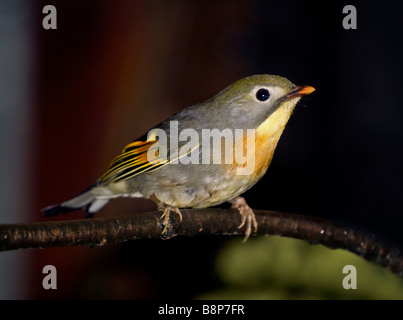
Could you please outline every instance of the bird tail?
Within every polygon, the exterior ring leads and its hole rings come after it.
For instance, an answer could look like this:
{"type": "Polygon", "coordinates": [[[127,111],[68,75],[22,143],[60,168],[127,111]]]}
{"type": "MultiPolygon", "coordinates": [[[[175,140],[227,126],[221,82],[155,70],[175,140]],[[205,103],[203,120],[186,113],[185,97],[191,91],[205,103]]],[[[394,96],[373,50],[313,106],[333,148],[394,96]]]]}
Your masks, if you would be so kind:
{"type": "Polygon", "coordinates": [[[98,198],[93,194],[92,189],[98,184],[96,183],[87,189],[83,192],[71,199],[56,205],[49,206],[41,210],[46,217],[54,216],[61,213],[68,213],[72,211],[80,209],[84,209],[87,218],[92,216],[106,205],[110,199],[98,198]]]}

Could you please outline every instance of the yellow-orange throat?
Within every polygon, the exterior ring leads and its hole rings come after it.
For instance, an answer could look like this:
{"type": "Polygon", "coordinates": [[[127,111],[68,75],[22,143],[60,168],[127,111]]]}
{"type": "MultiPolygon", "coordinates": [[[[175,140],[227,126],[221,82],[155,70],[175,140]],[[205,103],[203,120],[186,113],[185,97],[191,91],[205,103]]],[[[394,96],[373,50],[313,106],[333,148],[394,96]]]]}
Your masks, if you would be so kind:
{"type": "Polygon", "coordinates": [[[254,176],[261,176],[265,173],[271,162],[275,149],[283,131],[289,119],[296,104],[300,98],[296,98],[285,102],[258,127],[255,132],[255,149],[253,153],[247,150],[247,141],[248,137],[244,135],[243,146],[244,155],[247,155],[247,161],[254,161],[254,176]]]}

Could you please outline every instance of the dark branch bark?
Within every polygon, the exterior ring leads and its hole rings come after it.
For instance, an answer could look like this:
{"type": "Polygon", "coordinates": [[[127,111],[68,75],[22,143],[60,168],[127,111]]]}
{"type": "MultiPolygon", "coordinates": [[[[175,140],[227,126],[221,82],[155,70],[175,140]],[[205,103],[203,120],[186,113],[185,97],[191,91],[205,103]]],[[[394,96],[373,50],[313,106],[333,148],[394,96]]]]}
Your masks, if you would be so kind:
{"type": "MultiPolygon", "coordinates": [[[[129,216],[87,219],[68,221],[56,221],[22,224],[6,224],[0,225],[0,251],[17,249],[83,245],[92,247],[144,238],[158,238],[167,239],[177,236],[214,235],[238,235],[243,236],[244,231],[237,228],[241,220],[239,213],[233,209],[225,209],[209,208],[205,209],[181,210],[183,217],[183,221],[179,222],[177,216],[172,213],[170,224],[165,234],[161,235],[163,227],[159,218],[161,213],[157,211],[137,214],[129,216]]],[[[328,221],[305,216],[268,211],[255,210],[259,235],[271,235],[282,236],[306,240],[312,244],[322,244],[328,247],[346,249],[360,256],[369,261],[387,268],[393,273],[403,276],[403,256],[398,248],[390,245],[372,235],[338,225],[328,221]]]]}

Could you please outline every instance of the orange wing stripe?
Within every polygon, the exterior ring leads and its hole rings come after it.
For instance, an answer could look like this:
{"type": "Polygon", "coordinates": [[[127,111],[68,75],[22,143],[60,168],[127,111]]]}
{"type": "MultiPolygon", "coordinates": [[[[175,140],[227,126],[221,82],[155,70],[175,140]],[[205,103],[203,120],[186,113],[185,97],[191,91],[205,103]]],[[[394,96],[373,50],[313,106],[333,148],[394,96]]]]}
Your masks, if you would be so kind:
{"type": "Polygon", "coordinates": [[[151,148],[158,140],[151,140],[149,141],[136,141],[131,143],[124,148],[122,154],[114,158],[105,174],[101,177],[101,181],[108,181],[116,182],[128,179],[140,173],[159,167],[167,162],[157,157],[149,161],[148,158],[148,151],[158,147],[151,148]]]}

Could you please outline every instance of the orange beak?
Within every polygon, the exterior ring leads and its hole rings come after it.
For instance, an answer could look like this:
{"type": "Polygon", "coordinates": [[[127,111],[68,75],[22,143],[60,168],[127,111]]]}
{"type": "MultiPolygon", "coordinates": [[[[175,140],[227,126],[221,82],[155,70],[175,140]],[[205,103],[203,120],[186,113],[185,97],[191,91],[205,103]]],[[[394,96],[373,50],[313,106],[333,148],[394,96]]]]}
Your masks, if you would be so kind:
{"type": "Polygon", "coordinates": [[[301,97],[307,95],[308,95],[315,91],[315,88],[311,87],[313,86],[305,85],[299,85],[295,87],[293,91],[292,91],[286,95],[286,100],[289,100],[297,97],[301,97]]]}

